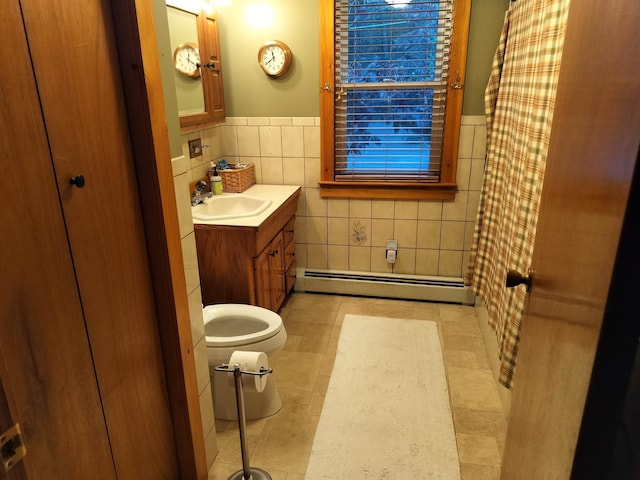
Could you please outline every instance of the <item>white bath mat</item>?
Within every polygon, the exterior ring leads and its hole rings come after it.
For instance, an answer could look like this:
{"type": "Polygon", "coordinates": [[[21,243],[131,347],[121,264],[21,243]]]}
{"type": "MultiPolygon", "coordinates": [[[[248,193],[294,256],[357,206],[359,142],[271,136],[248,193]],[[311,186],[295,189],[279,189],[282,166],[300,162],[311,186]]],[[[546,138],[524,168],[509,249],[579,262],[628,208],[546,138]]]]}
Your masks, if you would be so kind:
{"type": "Polygon", "coordinates": [[[305,480],[383,479],[388,480],[460,480],[460,475],[456,443],[441,349],[435,322],[351,315],[345,315],[334,367],[314,441],[305,480]]]}

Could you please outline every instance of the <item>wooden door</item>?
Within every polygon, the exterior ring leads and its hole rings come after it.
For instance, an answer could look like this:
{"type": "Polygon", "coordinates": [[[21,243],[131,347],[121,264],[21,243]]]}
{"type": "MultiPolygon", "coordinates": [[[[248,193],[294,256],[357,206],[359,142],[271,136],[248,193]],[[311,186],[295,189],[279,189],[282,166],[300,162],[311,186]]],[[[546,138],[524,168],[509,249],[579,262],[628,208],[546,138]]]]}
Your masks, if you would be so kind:
{"type": "Polygon", "coordinates": [[[0,82],[3,98],[0,108],[0,155],[3,171],[0,177],[0,355],[2,379],[2,403],[6,402],[0,429],[19,421],[28,454],[20,465],[10,472],[10,478],[22,478],[27,471],[30,479],[56,479],[95,478],[95,472],[100,472],[100,478],[115,478],[115,474],[75,276],[41,111],[18,1],[5,1],[0,11],[0,82]]]}
{"type": "Polygon", "coordinates": [[[109,2],[91,1],[78,4],[32,0],[10,0],[1,10],[1,19],[2,141],[3,171],[0,197],[2,212],[2,279],[0,340],[9,373],[2,378],[15,394],[16,416],[24,428],[28,454],[24,464],[30,478],[92,478],[172,479],[180,478],[150,274],[150,269],[124,101],[109,2]],[[82,189],[69,185],[70,176],[83,175],[87,183],[82,189]]]}
{"type": "Polygon", "coordinates": [[[571,474],[576,445],[606,305],[640,139],[640,65],[628,47],[640,43],[640,10],[628,8],[627,2],[620,1],[603,3],[595,0],[571,3],[560,75],[532,267],[534,278],[522,332],[501,476],[504,480],[568,479],[571,474]]]}

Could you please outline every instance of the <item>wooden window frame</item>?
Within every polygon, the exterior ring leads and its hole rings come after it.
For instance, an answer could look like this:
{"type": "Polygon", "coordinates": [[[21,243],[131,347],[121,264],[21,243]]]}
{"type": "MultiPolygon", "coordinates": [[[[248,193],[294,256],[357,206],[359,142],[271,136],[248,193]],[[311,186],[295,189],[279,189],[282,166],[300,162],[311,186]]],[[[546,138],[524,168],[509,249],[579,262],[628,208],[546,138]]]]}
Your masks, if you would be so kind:
{"type": "Polygon", "coordinates": [[[448,88],[445,116],[445,124],[440,172],[440,182],[434,183],[404,182],[361,182],[335,181],[334,132],[335,121],[334,84],[335,78],[334,33],[335,29],[334,0],[319,0],[320,32],[320,57],[321,61],[320,76],[321,157],[320,192],[321,197],[361,198],[453,200],[457,189],[456,180],[457,160],[463,97],[463,88],[451,88],[456,82],[464,86],[471,0],[454,0],[453,27],[448,76],[448,88]]]}

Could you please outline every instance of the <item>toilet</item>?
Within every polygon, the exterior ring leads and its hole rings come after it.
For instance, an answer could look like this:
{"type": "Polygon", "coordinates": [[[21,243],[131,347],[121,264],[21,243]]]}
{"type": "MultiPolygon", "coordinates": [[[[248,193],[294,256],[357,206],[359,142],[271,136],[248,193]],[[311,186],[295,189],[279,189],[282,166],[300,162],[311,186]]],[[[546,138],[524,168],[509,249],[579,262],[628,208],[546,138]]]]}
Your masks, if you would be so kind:
{"type": "MultiPolygon", "coordinates": [[[[214,413],[216,418],[224,420],[237,420],[237,409],[234,383],[227,378],[233,374],[213,370],[217,366],[228,363],[233,352],[237,350],[264,352],[269,358],[282,349],[287,339],[287,334],[279,314],[261,307],[242,304],[218,304],[204,307],[203,312],[206,343],[209,366],[213,389],[214,413]]],[[[245,415],[248,420],[263,418],[275,414],[282,407],[282,401],[275,384],[274,375],[270,374],[263,392],[244,392],[245,415]]]]}

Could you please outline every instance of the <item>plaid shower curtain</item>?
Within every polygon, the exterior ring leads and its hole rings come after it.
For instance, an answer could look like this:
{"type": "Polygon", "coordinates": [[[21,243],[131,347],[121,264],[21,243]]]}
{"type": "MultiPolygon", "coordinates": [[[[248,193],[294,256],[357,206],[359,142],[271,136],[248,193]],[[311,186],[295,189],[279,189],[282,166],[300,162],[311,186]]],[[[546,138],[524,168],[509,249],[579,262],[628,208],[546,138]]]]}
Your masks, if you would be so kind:
{"type": "Polygon", "coordinates": [[[521,322],[524,313],[526,294],[524,287],[506,289],[505,284],[506,272],[510,269],[526,274],[531,265],[538,213],[552,120],[569,0],[516,0],[509,5],[485,96],[485,105],[487,121],[487,153],[483,185],[466,280],[487,307],[489,314],[489,323],[496,332],[501,360],[500,383],[511,389],[516,364],[521,322]]]}

